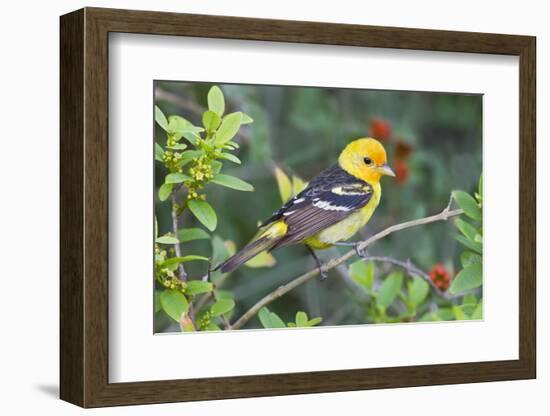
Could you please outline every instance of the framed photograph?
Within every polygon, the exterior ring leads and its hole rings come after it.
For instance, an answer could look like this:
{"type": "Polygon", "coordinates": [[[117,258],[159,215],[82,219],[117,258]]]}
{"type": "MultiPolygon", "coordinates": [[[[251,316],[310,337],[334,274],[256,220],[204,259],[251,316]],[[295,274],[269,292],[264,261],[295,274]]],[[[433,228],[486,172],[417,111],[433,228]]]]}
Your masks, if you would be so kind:
{"type": "Polygon", "coordinates": [[[85,407],[92,407],[523,379],[536,377],[535,288],[535,37],[89,8],[61,16],[61,306],[61,399],[85,407]]]}

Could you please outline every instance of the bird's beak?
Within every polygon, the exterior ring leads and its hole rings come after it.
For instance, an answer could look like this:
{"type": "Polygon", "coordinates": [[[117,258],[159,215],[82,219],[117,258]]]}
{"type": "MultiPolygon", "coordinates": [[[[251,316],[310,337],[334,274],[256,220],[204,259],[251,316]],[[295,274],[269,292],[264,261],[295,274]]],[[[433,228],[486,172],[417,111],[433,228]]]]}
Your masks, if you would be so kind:
{"type": "Polygon", "coordinates": [[[385,165],[379,166],[377,170],[383,175],[386,175],[394,177],[396,176],[394,172],[387,163],[385,165]]]}

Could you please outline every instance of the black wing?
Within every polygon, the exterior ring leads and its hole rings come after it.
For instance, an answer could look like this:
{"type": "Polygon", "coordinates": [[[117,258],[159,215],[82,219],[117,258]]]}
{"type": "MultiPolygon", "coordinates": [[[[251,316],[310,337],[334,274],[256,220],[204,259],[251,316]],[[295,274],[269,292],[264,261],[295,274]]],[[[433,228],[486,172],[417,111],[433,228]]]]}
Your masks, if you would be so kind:
{"type": "Polygon", "coordinates": [[[339,167],[335,166],[324,171],[320,174],[300,193],[291,199],[270,217],[262,226],[278,220],[283,219],[288,226],[287,234],[274,248],[285,246],[302,240],[342,220],[357,210],[363,207],[370,201],[373,191],[369,184],[347,173],[339,167]]]}

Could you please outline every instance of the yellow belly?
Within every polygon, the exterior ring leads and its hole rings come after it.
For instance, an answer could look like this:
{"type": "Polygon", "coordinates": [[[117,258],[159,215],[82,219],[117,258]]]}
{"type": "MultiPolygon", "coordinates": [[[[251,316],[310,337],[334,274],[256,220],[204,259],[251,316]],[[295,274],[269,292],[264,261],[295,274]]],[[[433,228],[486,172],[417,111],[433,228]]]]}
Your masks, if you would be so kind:
{"type": "Polygon", "coordinates": [[[322,249],[327,248],[337,242],[347,240],[357,233],[358,230],[365,226],[373,214],[380,201],[380,188],[379,185],[374,187],[374,193],[373,197],[365,207],[349,216],[343,220],[329,227],[310,237],[306,238],[303,242],[314,249],[322,249]]]}

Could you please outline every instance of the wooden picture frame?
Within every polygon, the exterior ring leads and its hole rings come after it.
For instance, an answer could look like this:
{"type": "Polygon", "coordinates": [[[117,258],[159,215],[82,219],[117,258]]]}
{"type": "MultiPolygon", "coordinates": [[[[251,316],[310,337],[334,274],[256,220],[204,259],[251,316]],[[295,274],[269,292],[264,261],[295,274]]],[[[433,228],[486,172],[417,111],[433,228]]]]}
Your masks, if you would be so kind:
{"type": "Polygon", "coordinates": [[[342,391],[536,378],[535,287],[536,275],[535,104],[535,37],[522,36],[305,22],[93,8],[85,8],[63,16],[60,21],[61,39],[61,149],[60,344],[60,395],[63,400],[85,407],[91,407],[342,391]],[[286,42],[508,55],[518,56],[520,69],[520,132],[520,198],[519,359],[515,360],[298,373],[126,383],[109,383],[108,374],[108,113],[108,36],[110,32],[286,42]]]}

